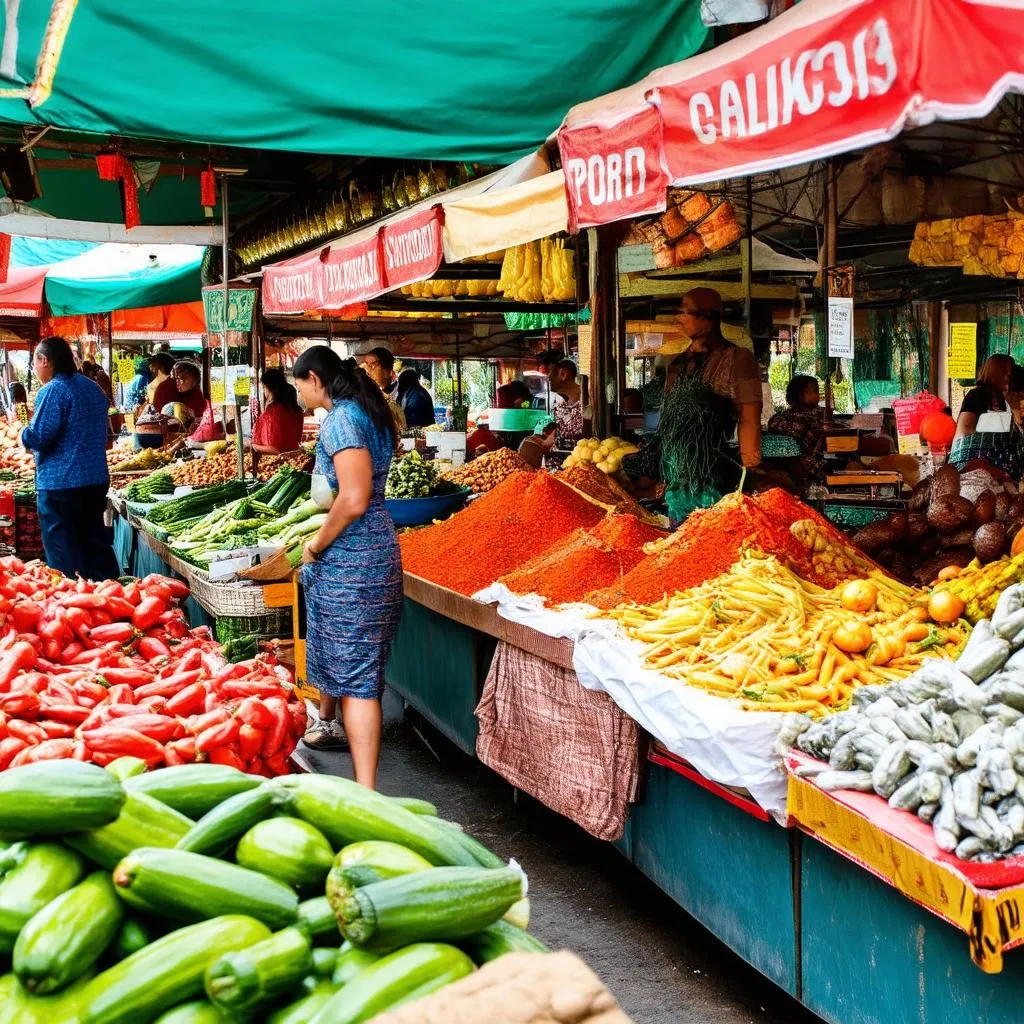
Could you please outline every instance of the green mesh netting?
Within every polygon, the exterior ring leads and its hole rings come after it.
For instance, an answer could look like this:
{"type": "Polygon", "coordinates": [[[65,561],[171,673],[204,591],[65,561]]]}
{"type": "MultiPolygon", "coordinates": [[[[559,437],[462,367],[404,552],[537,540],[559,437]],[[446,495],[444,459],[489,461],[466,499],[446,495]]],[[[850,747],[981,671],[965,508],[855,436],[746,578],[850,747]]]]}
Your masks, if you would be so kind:
{"type": "Polygon", "coordinates": [[[591,314],[589,307],[585,307],[576,313],[513,312],[504,314],[505,323],[508,330],[538,330],[563,328],[566,324],[585,323],[590,322],[591,314]]]}

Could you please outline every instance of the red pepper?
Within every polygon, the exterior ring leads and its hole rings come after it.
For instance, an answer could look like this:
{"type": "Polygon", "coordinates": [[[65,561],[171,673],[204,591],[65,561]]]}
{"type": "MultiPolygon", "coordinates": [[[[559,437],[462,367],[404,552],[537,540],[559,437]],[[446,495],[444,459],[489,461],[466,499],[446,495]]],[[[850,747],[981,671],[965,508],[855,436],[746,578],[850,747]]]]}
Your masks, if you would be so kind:
{"type": "Polygon", "coordinates": [[[19,641],[12,646],[10,650],[0,657],[0,692],[6,691],[10,686],[11,682],[20,671],[33,668],[37,661],[37,654],[32,645],[19,641]]]}
{"type": "Polygon", "coordinates": [[[142,599],[143,594],[138,580],[134,580],[124,588],[124,600],[131,604],[133,607],[138,605],[142,599]]]}
{"type": "Polygon", "coordinates": [[[96,609],[91,611],[90,615],[92,627],[96,628],[102,626],[112,624],[114,620],[112,615],[108,612],[102,609],[96,609]]]}
{"type": "Polygon", "coordinates": [[[189,629],[185,620],[181,617],[177,617],[167,624],[166,629],[167,636],[173,639],[183,639],[188,635],[189,629]]]}
{"type": "MultiPolygon", "coordinates": [[[[202,657],[201,652],[194,648],[187,651],[177,662],[161,672],[162,675],[168,675],[202,668],[202,657]],[[173,668],[173,672],[168,670],[173,668]]],[[[176,649],[176,653],[181,650],[182,644],[176,649]]]]}
{"type": "Polygon", "coordinates": [[[219,707],[206,713],[188,718],[185,723],[190,732],[196,735],[218,724],[228,721],[231,716],[225,708],[219,707]]]}
{"type": "Polygon", "coordinates": [[[289,708],[293,724],[293,732],[297,739],[303,735],[306,729],[308,717],[304,703],[300,702],[294,702],[289,708]]]}
{"type": "Polygon", "coordinates": [[[12,680],[9,688],[11,693],[23,693],[28,692],[41,693],[48,688],[52,678],[42,673],[33,672],[20,675],[12,680]]]}
{"type": "Polygon", "coordinates": [[[165,706],[166,713],[170,715],[179,715],[186,716],[199,713],[204,710],[207,690],[204,683],[200,681],[185,688],[170,698],[165,706]]]}
{"type": "Polygon", "coordinates": [[[0,740],[0,771],[8,768],[15,756],[27,747],[27,744],[22,740],[12,736],[0,740]]]}
{"type": "Polygon", "coordinates": [[[274,722],[267,731],[261,753],[264,760],[269,762],[272,757],[282,751],[289,739],[291,731],[291,717],[285,700],[281,697],[272,697],[264,700],[264,705],[274,718],[274,722]]]}
{"type": "Polygon", "coordinates": [[[268,758],[264,758],[265,767],[271,776],[278,776],[290,774],[291,770],[288,760],[289,755],[283,751],[268,758]]]}
{"type": "Polygon", "coordinates": [[[252,696],[264,698],[276,697],[282,695],[282,688],[276,680],[271,681],[264,678],[256,678],[252,679],[241,679],[229,681],[223,684],[220,691],[223,697],[228,700],[246,698],[252,696]]]}
{"type": "Polygon", "coordinates": [[[69,738],[51,738],[42,741],[30,750],[22,753],[28,754],[27,763],[33,763],[39,761],[62,759],[68,759],[73,758],[76,744],[74,740],[69,738]]]}
{"type": "Polygon", "coordinates": [[[9,735],[22,740],[29,744],[35,744],[47,738],[45,730],[36,724],[16,719],[11,719],[8,723],[8,731],[9,735]]]}
{"type": "Polygon", "coordinates": [[[56,663],[60,662],[62,655],[63,646],[61,640],[53,639],[48,639],[43,641],[41,649],[43,654],[47,660],[56,663]]]}
{"type": "Polygon", "coordinates": [[[105,599],[105,606],[96,610],[111,616],[112,621],[125,620],[130,620],[135,610],[136,604],[126,598],[110,597],[105,599]]]}
{"type": "Polygon", "coordinates": [[[256,757],[247,762],[245,770],[248,774],[252,774],[266,776],[270,774],[265,764],[260,757],[256,757]]]}
{"type": "Polygon", "coordinates": [[[116,580],[105,580],[98,585],[95,592],[107,596],[112,596],[123,597],[124,589],[121,583],[116,580]]]}
{"type": "Polygon", "coordinates": [[[113,622],[108,625],[96,625],[89,632],[89,639],[96,646],[111,642],[126,643],[131,640],[135,633],[134,627],[128,622],[113,622]]]}
{"type": "Polygon", "coordinates": [[[86,698],[91,699],[94,703],[104,700],[107,696],[109,689],[93,679],[85,678],[77,679],[73,684],[73,688],[79,696],[79,704],[86,698]]]}
{"type": "Polygon", "coordinates": [[[74,704],[51,703],[53,704],[44,704],[42,710],[45,717],[49,720],[74,726],[81,725],[90,715],[90,709],[74,704]]]}
{"type": "Polygon", "coordinates": [[[165,747],[165,763],[169,766],[174,766],[193,763],[196,759],[195,741],[193,736],[170,742],[165,747]]]}
{"type": "Polygon", "coordinates": [[[197,735],[196,742],[196,747],[198,751],[207,753],[216,748],[225,746],[235,741],[239,734],[239,726],[236,720],[229,717],[228,721],[210,727],[197,735]]]}
{"type": "Polygon", "coordinates": [[[70,738],[75,735],[75,726],[56,721],[44,721],[39,722],[40,727],[44,730],[48,738],[52,739],[59,738],[70,738]]]}
{"type": "Polygon", "coordinates": [[[217,747],[208,752],[208,759],[210,763],[225,765],[236,768],[241,771],[245,771],[245,763],[234,750],[229,747],[217,747]]]}
{"type": "Polygon", "coordinates": [[[0,741],[7,736],[7,716],[2,712],[0,712],[0,741]]]}
{"type": "Polygon", "coordinates": [[[83,592],[70,594],[59,599],[62,607],[67,608],[75,608],[89,610],[96,610],[109,609],[111,598],[100,594],[83,592]]]}
{"type": "Polygon", "coordinates": [[[84,649],[83,645],[77,641],[73,641],[65,646],[61,653],[61,659],[65,664],[72,663],[77,656],[83,653],[84,649]]]}
{"type": "Polygon", "coordinates": [[[157,574],[150,574],[141,581],[141,586],[148,591],[152,591],[152,585],[159,585],[169,590],[172,596],[179,599],[186,599],[190,593],[189,587],[182,581],[178,579],[157,574]]]}
{"type": "Polygon", "coordinates": [[[70,608],[66,613],[65,618],[73,633],[77,637],[84,643],[88,638],[92,625],[92,620],[89,612],[78,608],[70,608]]]}
{"type": "Polygon", "coordinates": [[[150,696],[156,696],[171,697],[180,691],[198,681],[202,674],[201,670],[197,669],[171,676],[165,679],[159,679],[136,688],[136,696],[141,699],[150,696]]]}
{"type": "Polygon", "coordinates": [[[137,629],[144,631],[155,625],[159,617],[166,609],[166,605],[160,598],[146,596],[136,607],[132,616],[132,623],[137,629]]]}
{"type": "Polygon", "coordinates": [[[112,667],[103,670],[102,675],[108,684],[112,685],[123,683],[133,687],[138,687],[153,680],[154,674],[149,670],[141,667],[125,668],[112,667]]]}
{"type": "Polygon", "coordinates": [[[40,698],[38,694],[32,691],[21,693],[16,693],[0,696],[0,710],[10,717],[17,717],[21,718],[36,717],[40,708],[40,698]]]}
{"type": "Polygon", "coordinates": [[[62,679],[57,677],[48,677],[40,673],[29,674],[32,675],[39,675],[46,681],[45,686],[46,692],[48,696],[54,698],[59,702],[73,705],[77,703],[77,695],[70,685],[62,679]]]}
{"type": "Polygon", "coordinates": [[[12,624],[19,633],[35,629],[41,618],[43,609],[41,605],[33,601],[26,600],[15,603],[9,613],[12,624]]]}
{"type": "Polygon", "coordinates": [[[135,730],[118,724],[113,724],[82,733],[82,738],[92,752],[137,757],[151,765],[162,763],[164,755],[162,744],[135,730]]]}
{"type": "Polygon", "coordinates": [[[162,696],[154,695],[143,699],[138,702],[138,706],[149,712],[158,714],[162,714],[168,700],[162,696]]]}
{"type": "Polygon", "coordinates": [[[240,706],[236,716],[243,722],[251,725],[261,731],[265,731],[275,723],[275,716],[265,706],[262,700],[258,697],[248,697],[240,706]]]}
{"type": "Polygon", "coordinates": [[[183,737],[185,733],[185,727],[181,722],[174,718],[162,715],[142,712],[126,717],[112,716],[119,724],[123,723],[127,727],[155,740],[162,744],[183,737]]]}
{"type": "Polygon", "coordinates": [[[97,728],[105,724],[110,718],[110,711],[111,705],[107,704],[100,704],[91,710],[89,715],[82,724],[79,731],[82,732],[97,728]]]}
{"type": "Polygon", "coordinates": [[[241,758],[247,762],[259,756],[264,738],[264,732],[247,723],[246,723],[241,725],[238,735],[238,751],[241,758]]]}
{"type": "Polygon", "coordinates": [[[107,697],[111,704],[135,704],[135,695],[133,689],[126,684],[121,683],[111,686],[107,692],[107,697]]]}
{"type": "Polygon", "coordinates": [[[220,670],[229,664],[223,654],[218,651],[202,651],[201,656],[202,664],[211,677],[215,678],[220,670]]]}
{"type": "Polygon", "coordinates": [[[138,646],[138,653],[140,657],[149,662],[159,658],[171,658],[171,651],[163,641],[153,636],[146,636],[141,639],[138,646]]]}

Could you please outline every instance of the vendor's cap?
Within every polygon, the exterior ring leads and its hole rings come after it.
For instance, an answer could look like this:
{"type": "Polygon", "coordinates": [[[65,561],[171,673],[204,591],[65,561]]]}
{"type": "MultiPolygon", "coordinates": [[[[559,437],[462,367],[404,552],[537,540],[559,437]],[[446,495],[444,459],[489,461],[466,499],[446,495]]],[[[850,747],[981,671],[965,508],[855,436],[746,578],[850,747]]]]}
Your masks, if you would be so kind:
{"type": "Polygon", "coordinates": [[[713,314],[720,318],[722,313],[723,307],[721,295],[714,289],[706,287],[697,287],[689,291],[684,295],[681,308],[684,312],[689,310],[698,313],[713,314]]]}

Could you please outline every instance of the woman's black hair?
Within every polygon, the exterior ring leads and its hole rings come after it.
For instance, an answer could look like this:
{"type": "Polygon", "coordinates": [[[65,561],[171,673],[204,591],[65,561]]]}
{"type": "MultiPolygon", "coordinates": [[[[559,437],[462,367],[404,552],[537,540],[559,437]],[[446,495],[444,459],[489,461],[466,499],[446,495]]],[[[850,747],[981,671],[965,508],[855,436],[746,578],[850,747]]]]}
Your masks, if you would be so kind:
{"type": "Polygon", "coordinates": [[[812,386],[818,387],[818,382],[816,378],[809,375],[796,375],[791,378],[786,390],[786,399],[787,405],[791,407],[802,401],[803,397],[805,391],[812,386]]]}
{"type": "Polygon", "coordinates": [[[202,381],[202,372],[198,365],[188,360],[182,360],[173,364],[173,371],[179,371],[190,374],[195,379],[195,386],[199,386],[202,381]]]}
{"type": "Polygon", "coordinates": [[[74,374],[78,372],[74,356],[69,344],[64,338],[57,336],[50,336],[41,340],[35,350],[44,357],[53,367],[55,375],[62,374],[74,374]]]}
{"type": "Polygon", "coordinates": [[[400,372],[397,379],[397,397],[401,397],[419,383],[419,373],[415,368],[407,367],[400,372]]]}
{"type": "Polygon", "coordinates": [[[283,371],[276,368],[272,368],[265,371],[261,378],[261,383],[271,394],[275,403],[279,404],[292,411],[300,411],[295,388],[288,382],[283,371]]]}
{"type": "Polygon", "coordinates": [[[27,403],[27,393],[24,385],[17,381],[9,383],[9,396],[14,403],[27,403]]]}
{"type": "Polygon", "coordinates": [[[318,345],[306,349],[297,359],[292,371],[294,379],[305,380],[313,373],[318,377],[332,399],[336,401],[350,399],[358,403],[376,427],[389,438],[389,444],[393,446],[397,441],[396,425],[390,409],[381,390],[366,372],[360,369],[354,359],[342,359],[327,345],[318,345]]]}
{"type": "Polygon", "coordinates": [[[149,365],[154,365],[166,375],[170,375],[175,363],[174,359],[168,352],[157,352],[152,355],[149,360],[149,365]]]}

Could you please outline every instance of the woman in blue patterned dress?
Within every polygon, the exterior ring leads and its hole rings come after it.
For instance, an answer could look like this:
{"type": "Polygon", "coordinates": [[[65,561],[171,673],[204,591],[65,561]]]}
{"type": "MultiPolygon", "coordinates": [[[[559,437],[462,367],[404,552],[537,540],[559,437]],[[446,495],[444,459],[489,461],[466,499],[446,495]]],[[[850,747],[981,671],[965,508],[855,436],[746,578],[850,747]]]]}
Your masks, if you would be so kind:
{"type": "Polygon", "coordinates": [[[374,789],[382,729],[381,697],[384,684],[384,670],[400,614],[403,592],[400,552],[394,529],[384,505],[384,487],[396,441],[393,419],[379,387],[351,360],[343,360],[327,345],[307,349],[296,362],[293,373],[299,395],[308,410],[327,409],[317,445],[314,497],[328,512],[326,520],[304,549],[301,576],[307,608],[307,678],[321,693],[319,717],[303,738],[316,749],[343,745],[345,740],[336,718],[339,699],[344,730],[351,750],[356,781],[374,789]]]}

